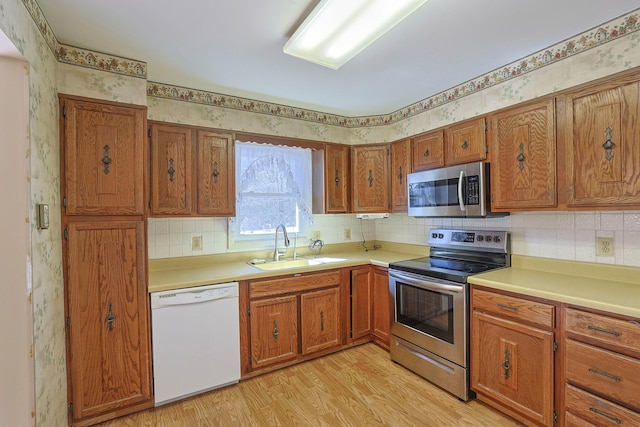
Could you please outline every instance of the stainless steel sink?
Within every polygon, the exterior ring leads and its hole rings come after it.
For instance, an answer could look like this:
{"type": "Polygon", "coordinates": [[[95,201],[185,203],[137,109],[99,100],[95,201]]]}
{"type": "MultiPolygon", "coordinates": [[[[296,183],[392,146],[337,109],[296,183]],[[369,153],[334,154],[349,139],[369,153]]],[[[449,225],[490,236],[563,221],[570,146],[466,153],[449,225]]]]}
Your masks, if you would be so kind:
{"type": "Polygon", "coordinates": [[[266,271],[280,270],[282,269],[299,268],[309,266],[314,266],[336,262],[347,261],[343,258],[318,257],[316,258],[306,258],[290,259],[260,263],[249,262],[249,264],[258,269],[266,271]]]}

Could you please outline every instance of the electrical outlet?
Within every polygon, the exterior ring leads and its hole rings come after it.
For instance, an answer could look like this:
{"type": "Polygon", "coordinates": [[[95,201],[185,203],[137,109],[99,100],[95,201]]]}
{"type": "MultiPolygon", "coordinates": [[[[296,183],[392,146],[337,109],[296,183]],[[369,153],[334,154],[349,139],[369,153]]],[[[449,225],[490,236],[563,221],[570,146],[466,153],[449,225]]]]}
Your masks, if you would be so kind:
{"type": "Polygon", "coordinates": [[[608,256],[606,257],[614,256],[614,237],[597,237],[596,246],[596,255],[599,256],[608,256]]]}
{"type": "Polygon", "coordinates": [[[192,250],[194,251],[198,251],[203,250],[202,236],[193,236],[192,239],[192,250]]]}
{"type": "Polygon", "coordinates": [[[312,236],[312,240],[319,240],[320,238],[320,231],[316,231],[318,230],[314,231],[313,230],[312,236]]]}
{"type": "Polygon", "coordinates": [[[351,229],[349,228],[345,228],[344,231],[344,236],[345,240],[351,240],[351,229]]]}

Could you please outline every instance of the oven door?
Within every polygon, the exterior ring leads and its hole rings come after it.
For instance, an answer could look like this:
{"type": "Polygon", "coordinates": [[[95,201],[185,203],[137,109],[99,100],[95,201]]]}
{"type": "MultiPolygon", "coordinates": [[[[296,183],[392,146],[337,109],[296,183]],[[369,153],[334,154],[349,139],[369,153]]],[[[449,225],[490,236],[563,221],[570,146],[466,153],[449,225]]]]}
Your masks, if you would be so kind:
{"type": "Polygon", "coordinates": [[[391,326],[391,334],[452,362],[462,367],[466,367],[468,357],[467,298],[465,290],[466,285],[457,283],[390,269],[389,274],[389,286],[394,308],[391,326]]]}

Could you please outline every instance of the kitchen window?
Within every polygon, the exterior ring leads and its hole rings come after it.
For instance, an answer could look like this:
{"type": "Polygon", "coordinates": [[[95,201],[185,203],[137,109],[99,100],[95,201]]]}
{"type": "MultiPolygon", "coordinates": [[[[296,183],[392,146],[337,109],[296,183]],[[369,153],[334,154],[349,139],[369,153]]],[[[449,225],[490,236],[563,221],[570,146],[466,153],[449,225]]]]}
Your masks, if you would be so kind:
{"type": "Polygon", "coordinates": [[[254,248],[272,248],[275,228],[280,224],[285,224],[287,232],[303,234],[312,222],[312,157],[310,149],[249,142],[235,141],[236,175],[236,218],[229,218],[229,247],[241,249],[254,248]]]}

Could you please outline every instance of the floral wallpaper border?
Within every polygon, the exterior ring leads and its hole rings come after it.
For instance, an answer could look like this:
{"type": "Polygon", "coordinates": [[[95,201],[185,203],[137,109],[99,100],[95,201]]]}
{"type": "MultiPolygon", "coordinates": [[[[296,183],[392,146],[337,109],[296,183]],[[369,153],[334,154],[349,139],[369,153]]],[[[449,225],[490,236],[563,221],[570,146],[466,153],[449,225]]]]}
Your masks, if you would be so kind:
{"type": "MultiPolygon", "coordinates": [[[[269,115],[349,128],[380,126],[390,125],[512,79],[602,45],[640,30],[640,8],[627,14],[566,40],[478,77],[389,114],[357,117],[347,117],[272,103],[149,81],[147,83],[147,96],[194,103],[269,115]]],[[[147,79],[147,63],[59,44],[38,5],[36,0],[22,0],[59,61],[67,63],[147,79]]]]}
{"type": "Polygon", "coordinates": [[[121,74],[146,79],[147,77],[147,64],[144,62],[125,58],[80,48],[66,45],[59,43],[54,33],[36,0],[22,0],[22,1],[44,38],[48,47],[50,48],[59,62],[121,74]]]}

